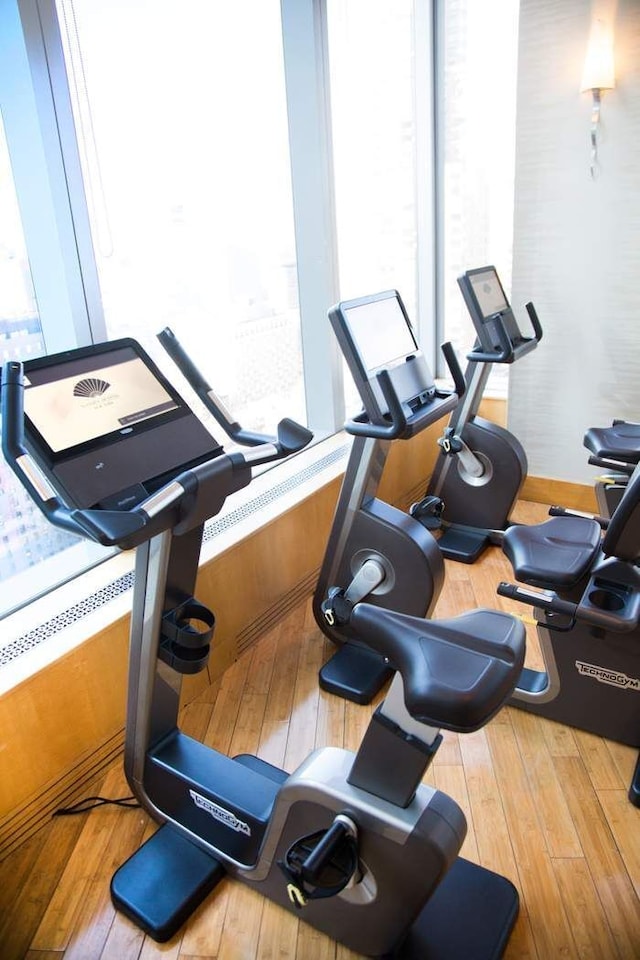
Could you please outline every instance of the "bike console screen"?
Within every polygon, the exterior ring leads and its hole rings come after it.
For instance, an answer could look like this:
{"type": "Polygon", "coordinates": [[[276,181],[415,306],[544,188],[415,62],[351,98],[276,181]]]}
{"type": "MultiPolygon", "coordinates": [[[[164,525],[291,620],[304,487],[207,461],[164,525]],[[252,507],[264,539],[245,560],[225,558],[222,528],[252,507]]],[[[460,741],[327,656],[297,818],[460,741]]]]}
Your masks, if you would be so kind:
{"type": "Polygon", "coordinates": [[[222,448],[138,343],[130,338],[109,342],[24,362],[24,383],[25,436],[29,449],[70,503],[81,508],[114,503],[118,508],[153,491],[168,475],[219,454],[222,448]]]}
{"type": "Polygon", "coordinates": [[[416,338],[398,291],[387,291],[380,294],[340,303],[329,312],[331,322],[368,415],[372,422],[380,422],[389,410],[376,375],[383,370],[388,371],[399,400],[411,407],[425,402],[433,396],[435,391],[434,382],[416,338]]]}
{"type": "Polygon", "coordinates": [[[177,409],[178,405],[154,374],[131,349],[124,348],[113,352],[101,362],[97,357],[88,370],[87,364],[81,360],[43,369],[25,377],[25,412],[50,449],[55,454],[114,433],[124,436],[132,432],[134,425],[177,409]]]}
{"type": "Polygon", "coordinates": [[[457,280],[470,314],[482,348],[487,351],[497,351],[501,349],[501,342],[496,325],[500,323],[513,347],[521,344],[524,340],[494,265],[468,271],[457,280]]]}

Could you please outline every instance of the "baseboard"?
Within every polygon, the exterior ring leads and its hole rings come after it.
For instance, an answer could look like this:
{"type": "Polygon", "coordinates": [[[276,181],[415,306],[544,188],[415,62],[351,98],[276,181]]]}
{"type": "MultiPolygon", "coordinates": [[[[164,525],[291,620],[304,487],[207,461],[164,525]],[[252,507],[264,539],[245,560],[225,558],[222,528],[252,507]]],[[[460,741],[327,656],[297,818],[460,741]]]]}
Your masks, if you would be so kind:
{"type": "Polygon", "coordinates": [[[561,506],[590,513],[597,513],[598,509],[593,486],[580,484],[549,478],[528,476],[525,481],[520,494],[521,499],[539,503],[561,506]]]}

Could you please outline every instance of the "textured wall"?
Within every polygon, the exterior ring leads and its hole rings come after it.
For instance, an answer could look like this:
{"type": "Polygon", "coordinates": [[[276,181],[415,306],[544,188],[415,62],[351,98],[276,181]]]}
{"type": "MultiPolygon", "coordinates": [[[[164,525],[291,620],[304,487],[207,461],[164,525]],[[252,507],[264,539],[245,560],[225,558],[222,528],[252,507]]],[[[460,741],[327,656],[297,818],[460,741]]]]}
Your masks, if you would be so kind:
{"type": "Polygon", "coordinates": [[[538,350],[510,371],[509,426],[522,441],[529,457],[529,474],[589,483],[598,470],[588,466],[582,438],[587,426],[608,423],[616,416],[640,420],[640,1],[618,0],[615,27],[616,89],[603,95],[599,178],[589,177],[591,96],[579,91],[591,13],[590,0],[521,0],[512,303],[519,312],[526,300],[534,300],[546,334],[538,350]]]}

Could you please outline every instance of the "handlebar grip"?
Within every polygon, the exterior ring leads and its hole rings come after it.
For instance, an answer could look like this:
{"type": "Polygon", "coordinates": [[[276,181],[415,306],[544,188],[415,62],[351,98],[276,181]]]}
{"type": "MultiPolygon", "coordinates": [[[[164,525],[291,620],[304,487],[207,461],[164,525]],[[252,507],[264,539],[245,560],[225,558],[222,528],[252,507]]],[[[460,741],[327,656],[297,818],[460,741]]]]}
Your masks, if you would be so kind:
{"type": "Polygon", "coordinates": [[[385,369],[377,373],[377,379],[384,397],[389,407],[390,422],[386,424],[375,424],[368,420],[364,422],[350,420],[344,425],[347,432],[356,436],[363,436],[375,439],[392,440],[401,437],[407,428],[407,418],[404,412],[400,401],[393,387],[389,371],[385,369]]]}
{"type": "Polygon", "coordinates": [[[440,346],[446,362],[454,382],[455,391],[459,399],[463,396],[466,391],[466,382],[461,368],[458,361],[452,342],[448,341],[440,346]]]}
{"type": "Polygon", "coordinates": [[[575,618],[578,608],[577,604],[563,600],[554,594],[550,595],[528,590],[519,586],[505,582],[500,582],[496,591],[498,595],[535,607],[539,607],[554,613],[575,618]]]}
{"type": "Polygon", "coordinates": [[[266,443],[275,443],[275,438],[243,429],[239,423],[232,418],[205,378],[186,352],[171,329],[167,327],[156,335],[160,342],[194,390],[202,402],[218,423],[235,442],[248,446],[256,446],[266,443]]]}
{"type": "Polygon", "coordinates": [[[495,322],[495,327],[500,343],[499,348],[491,351],[473,350],[466,356],[468,360],[476,362],[504,363],[509,362],[513,359],[513,345],[504,325],[501,315],[498,313],[492,318],[495,322]]]}
{"type": "Polygon", "coordinates": [[[543,336],[543,332],[542,327],[539,321],[537,313],[532,302],[528,302],[525,306],[533,328],[536,341],[540,342],[543,336]]]}
{"type": "Polygon", "coordinates": [[[188,355],[171,329],[167,326],[156,336],[166,351],[176,364],[198,395],[207,395],[211,388],[207,381],[188,355]]]}
{"type": "Polygon", "coordinates": [[[25,453],[23,427],[23,398],[24,392],[22,364],[16,361],[9,361],[4,366],[2,375],[1,394],[2,424],[2,448],[6,459],[10,463],[25,453]]]}

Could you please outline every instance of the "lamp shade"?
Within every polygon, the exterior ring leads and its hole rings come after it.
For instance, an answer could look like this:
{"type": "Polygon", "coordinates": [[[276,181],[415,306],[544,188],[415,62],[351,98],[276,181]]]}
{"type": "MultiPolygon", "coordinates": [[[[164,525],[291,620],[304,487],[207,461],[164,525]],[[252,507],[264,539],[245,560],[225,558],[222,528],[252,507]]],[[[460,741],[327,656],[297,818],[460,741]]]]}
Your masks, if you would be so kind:
{"type": "Polygon", "coordinates": [[[581,85],[581,92],[596,89],[611,89],[615,87],[613,44],[613,30],[610,24],[601,19],[593,19],[591,26],[581,85]]]}

